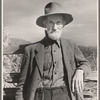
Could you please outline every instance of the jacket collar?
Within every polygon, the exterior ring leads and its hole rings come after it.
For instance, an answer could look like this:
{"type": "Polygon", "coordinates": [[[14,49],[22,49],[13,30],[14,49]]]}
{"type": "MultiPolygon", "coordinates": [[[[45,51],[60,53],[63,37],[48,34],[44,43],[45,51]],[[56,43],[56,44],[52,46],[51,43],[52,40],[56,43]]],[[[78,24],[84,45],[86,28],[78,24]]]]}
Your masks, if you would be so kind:
{"type": "Polygon", "coordinates": [[[40,41],[37,46],[35,50],[35,54],[37,54],[35,56],[37,64],[37,68],[38,68],[41,79],[43,76],[43,71],[44,57],[44,42],[43,44],[44,40],[44,39],[40,41]]]}
{"type": "Polygon", "coordinates": [[[42,41],[39,41],[37,46],[35,50],[36,52],[40,52],[42,47],[43,49],[44,47],[44,39],[40,40],[42,41]]]}
{"type": "MultiPolygon", "coordinates": [[[[44,50],[46,40],[46,36],[45,38],[38,42],[38,44],[35,50],[37,51],[35,52],[41,52],[42,48],[44,52],[44,50]]],[[[62,46],[62,49],[66,50],[67,45],[68,47],[68,42],[66,42],[66,40],[62,38],[61,38],[59,42],[60,43],[58,44],[62,46]]]]}

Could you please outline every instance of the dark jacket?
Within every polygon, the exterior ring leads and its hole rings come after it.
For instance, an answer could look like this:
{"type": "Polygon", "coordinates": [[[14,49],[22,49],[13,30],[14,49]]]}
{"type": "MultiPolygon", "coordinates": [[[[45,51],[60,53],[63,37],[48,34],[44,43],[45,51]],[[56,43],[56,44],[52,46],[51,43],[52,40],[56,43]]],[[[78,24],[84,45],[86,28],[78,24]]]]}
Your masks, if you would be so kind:
{"type": "MultiPolygon", "coordinates": [[[[40,82],[42,78],[43,71],[44,57],[44,39],[42,40],[41,41],[31,45],[27,46],[25,49],[24,57],[22,63],[22,69],[19,81],[17,88],[16,96],[16,100],[35,100],[32,98],[34,98],[36,90],[37,89],[40,82]]],[[[61,40],[61,44],[63,56],[64,63],[67,74],[68,84],[69,88],[69,92],[71,96],[72,100],[83,100],[79,97],[82,96],[81,94],[77,96],[78,95],[73,94],[71,91],[71,84],[72,78],[75,72],[75,70],[79,68],[80,69],[84,70],[84,77],[86,77],[90,70],[90,68],[88,64],[86,59],[85,59],[83,55],[77,46],[72,42],[68,40],[62,39],[61,40]]]]}

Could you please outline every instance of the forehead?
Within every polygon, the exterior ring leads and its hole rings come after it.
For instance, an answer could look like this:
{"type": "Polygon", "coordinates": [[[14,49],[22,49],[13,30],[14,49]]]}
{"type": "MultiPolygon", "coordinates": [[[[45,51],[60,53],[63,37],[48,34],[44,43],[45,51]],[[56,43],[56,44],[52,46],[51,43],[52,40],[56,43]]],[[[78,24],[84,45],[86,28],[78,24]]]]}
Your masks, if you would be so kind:
{"type": "Polygon", "coordinates": [[[53,20],[51,21],[55,20],[54,21],[58,20],[62,21],[63,17],[62,15],[49,15],[48,17],[47,15],[47,20],[53,20]]]}

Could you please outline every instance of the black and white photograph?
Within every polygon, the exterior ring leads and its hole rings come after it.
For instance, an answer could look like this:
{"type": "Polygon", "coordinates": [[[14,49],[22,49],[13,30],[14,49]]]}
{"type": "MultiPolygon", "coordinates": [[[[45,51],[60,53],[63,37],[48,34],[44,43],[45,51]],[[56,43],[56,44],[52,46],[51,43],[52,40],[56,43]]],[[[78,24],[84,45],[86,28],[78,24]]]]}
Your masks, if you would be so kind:
{"type": "Polygon", "coordinates": [[[3,0],[2,2],[3,16],[2,20],[3,20],[2,24],[3,28],[2,33],[2,45],[3,49],[2,56],[2,99],[5,100],[98,100],[98,59],[98,0],[3,0]]]}

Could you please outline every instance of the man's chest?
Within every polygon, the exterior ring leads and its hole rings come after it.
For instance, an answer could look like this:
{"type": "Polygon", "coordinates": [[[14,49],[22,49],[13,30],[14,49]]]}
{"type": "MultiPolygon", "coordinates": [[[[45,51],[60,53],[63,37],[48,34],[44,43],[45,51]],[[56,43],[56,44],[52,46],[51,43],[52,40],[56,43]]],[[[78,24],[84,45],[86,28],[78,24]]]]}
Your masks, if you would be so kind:
{"type": "Polygon", "coordinates": [[[56,44],[54,44],[52,45],[46,46],[44,49],[44,57],[43,72],[43,82],[45,86],[57,86],[65,84],[64,83],[63,79],[64,75],[64,67],[62,58],[62,54],[61,47],[56,44]]]}

